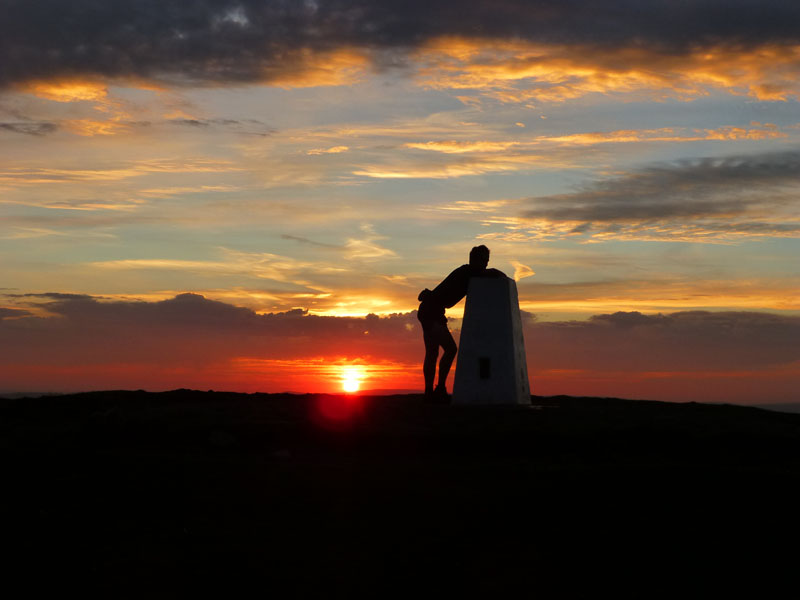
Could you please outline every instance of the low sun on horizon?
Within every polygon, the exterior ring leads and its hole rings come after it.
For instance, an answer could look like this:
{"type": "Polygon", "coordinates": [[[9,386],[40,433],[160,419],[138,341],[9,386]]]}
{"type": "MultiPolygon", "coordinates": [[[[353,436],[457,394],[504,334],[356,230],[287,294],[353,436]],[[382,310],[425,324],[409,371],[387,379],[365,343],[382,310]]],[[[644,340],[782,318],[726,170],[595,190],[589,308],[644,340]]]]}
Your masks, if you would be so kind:
{"type": "Polygon", "coordinates": [[[344,367],[341,378],[341,383],[343,391],[347,393],[354,393],[360,391],[362,382],[365,378],[365,368],[358,366],[349,366],[345,368],[344,367]]]}

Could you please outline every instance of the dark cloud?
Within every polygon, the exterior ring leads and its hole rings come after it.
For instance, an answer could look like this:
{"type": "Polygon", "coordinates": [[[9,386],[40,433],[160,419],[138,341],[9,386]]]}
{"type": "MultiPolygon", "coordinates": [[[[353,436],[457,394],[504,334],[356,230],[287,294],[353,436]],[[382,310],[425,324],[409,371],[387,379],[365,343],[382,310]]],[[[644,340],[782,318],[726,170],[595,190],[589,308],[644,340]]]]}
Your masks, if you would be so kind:
{"type": "Polygon", "coordinates": [[[565,369],[582,369],[595,371],[662,372],[682,371],[743,370],[787,365],[800,360],[800,317],[753,312],[722,312],[689,311],[662,315],[646,315],[636,312],[618,312],[613,314],[597,315],[586,321],[536,323],[529,330],[535,342],[532,346],[532,362],[542,368],[565,369]]]}
{"type": "Polygon", "coordinates": [[[259,120],[253,119],[245,119],[241,120],[235,119],[218,118],[214,119],[193,119],[181,118],[168,120],[169,124],[199,129],[217,128],[230,130],[238,133],[262,136],[266,136],[275,133],[275,129],[269,127],[259,120]]]}
{"type": "Polygon", "coordinates": [[[281,238],[286,240],[290,240],[305,244],[332,249],[344,250],[346,248],[340,245],[332,244],[325,243],[312,240],[304,237],[286,234],[282,234],[281,238]]]}
{"type": "Polygon", "coordinates": [[[82,294],[65,293],[55,292],[46,292],[42,293],[4,294],[9,297],[20,298],[41,298],[59,301],[95,301],[96,298],[90,295],[82,294]]]}
{"type": "Polygon", "coordinates": [[[58,125],[54,123],[45,121],[36,122],[35,120],[30,122],[0,122],[0,130],[2,130],[29,135],[40,136],[55,132],[58,128],[58,125]]]}
{"type": "Polygon", "coordinates": [[[571,193],[530,198],[524,201],[521,216],[526,219],[573,225],[563,235],[581,235],[623,239],[731,239],[762,236],[793,237],[800,235],[800,151],[791,151],[745,156],[711,157],[653,166],[634,171],[622,176],[588,183],[571,193]]]}
{"type": "Polygon", "coordinates": [[[70,363],[106,364],[120,361],[171,362],[189,361],[198,364],[212,364],[238,356],[257,356],[262,358],[289,359],[313,356],[380,356],[390,352],[404,354],[403,348],[413,346],[416,355],[419,342],[413,314],[384,317],[342,318],[314,316],[299,310],[261,315],[249,309],[207,299],[200,295],[188,293],[161,302],[125,301],[106,301],[86,295],[47,293],[20,295],[50,300],[39,305],[57,317],[16,320],[0,332],[6,342],[0,350],[0,360],[19,360],[22,356],[30,360],[49,359],[70,363]]]}
{"type": "Polygon", "coordinates": [[[649,219],[740,215],[767,202],[784,204],[797,202],[796,188],[800,183],[800,151],[793,151],[749,156],[711,157],[646,168],[617,178],[590,183],[573,193],[531,198],[524,216],[564,221],[638,221],[649,219]]]}
{"type": "Polygon", "coordinates": [[[28,310],[4,307],[0,307],[0,320],[7,318],[14,318],[27,316],[31,314],[28,310]]]}
{"type": "Polygon", "coordinates": [[[686,3],[667,0],[600,2],[585,0],[428,1],[410,0],[117,0],[110,2],[91,0],[0,0],[0,86],[37,79],[79,76],[154,78],[189,83],[248,82],[278,78],[302,66],[308,54],[355,46],[372,52],[377,65],[403,64],[397,55],[442,35],[517,39],[591,47],[635,47],[668,54],[684,53],[702,46],[722,44],[740,48],[766,43],[795,44],[800,38],[800,5],[782,0],[698,0],[686,3]]]}

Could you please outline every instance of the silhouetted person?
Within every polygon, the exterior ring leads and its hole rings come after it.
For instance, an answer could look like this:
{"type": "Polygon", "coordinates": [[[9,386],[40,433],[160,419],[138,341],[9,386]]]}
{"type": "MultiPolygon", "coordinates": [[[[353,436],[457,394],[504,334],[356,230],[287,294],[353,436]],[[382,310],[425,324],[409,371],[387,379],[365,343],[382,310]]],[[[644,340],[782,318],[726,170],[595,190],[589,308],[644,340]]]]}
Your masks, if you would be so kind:
{"type": "Polygon", "coordinates": [[[470,277],[505,277],[504,273],[496,269],[487,269],[490,252],[486,246],[481,245],[472,248],[469,255],[469,264],[462,265],[453,271],[432,291],[426,288],[417,296],[421,303],[418,310],[418,318],[422,326],[426,353],[423,366],[426,400],[446,402],[449,400],[446,389],[446,380],[457,351],[457,346],[447,326],[447,320],[444,309],[452,307],[466,296],[470,277]],[[434,383],[439,347],[444,350],[439,363],[439,374],[436,389],[434,383]]]}

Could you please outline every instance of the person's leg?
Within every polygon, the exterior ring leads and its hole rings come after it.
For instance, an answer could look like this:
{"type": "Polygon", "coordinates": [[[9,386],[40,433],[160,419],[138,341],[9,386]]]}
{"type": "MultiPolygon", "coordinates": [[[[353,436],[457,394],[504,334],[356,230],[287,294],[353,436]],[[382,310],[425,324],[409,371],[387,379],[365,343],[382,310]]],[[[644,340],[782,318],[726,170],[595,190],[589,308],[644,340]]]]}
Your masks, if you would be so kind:
{"type": "Polygon", "coordinates": [[[439,352],[439,339],[434,327],[427,327],[423,326],[423,335],[425,347],[425,356],[423,366],[423,372],[425,384],[425,394],[430,395],[433,391],[434,382],[436,370],[436,364],[439,352]]]}
{"type": "Polygon", "coordinates": [[[439,339],[439,344],[444,350],[439,363],[439,374],[437,388],[446,394],[446,381],[453,361],[457,353],[457,346],[449,330],[445,324],[442,324],[439,339]]]}

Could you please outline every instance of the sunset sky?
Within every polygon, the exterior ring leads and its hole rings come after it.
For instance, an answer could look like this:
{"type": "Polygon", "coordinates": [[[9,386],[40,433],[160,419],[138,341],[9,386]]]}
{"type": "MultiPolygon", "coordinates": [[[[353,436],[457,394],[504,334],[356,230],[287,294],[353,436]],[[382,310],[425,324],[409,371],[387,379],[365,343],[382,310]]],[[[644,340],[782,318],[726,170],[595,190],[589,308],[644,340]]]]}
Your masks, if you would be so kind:
{"type": "MultiPolygon", "coordinates": [[[[800,380],[800,3],[770,0],[623,1],[207,0],[0,0],[0,391],[71,391],[107,388],[338,391],[355,377],[363,388],[421,389],[422,338],[415,314],[419,290],[434,286],[480,242],[492,248],[492,265],[518,280],[533,393],[752,403],[797,401],[800,380]]],[[[448,312],[456,336],[463,303],[448,312]]]]}

